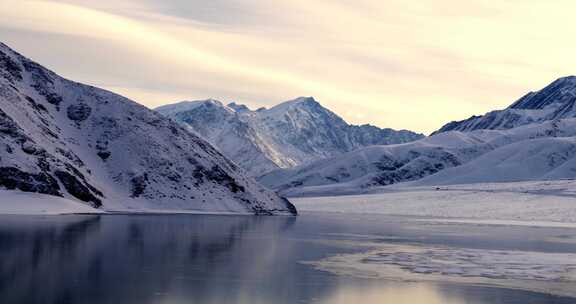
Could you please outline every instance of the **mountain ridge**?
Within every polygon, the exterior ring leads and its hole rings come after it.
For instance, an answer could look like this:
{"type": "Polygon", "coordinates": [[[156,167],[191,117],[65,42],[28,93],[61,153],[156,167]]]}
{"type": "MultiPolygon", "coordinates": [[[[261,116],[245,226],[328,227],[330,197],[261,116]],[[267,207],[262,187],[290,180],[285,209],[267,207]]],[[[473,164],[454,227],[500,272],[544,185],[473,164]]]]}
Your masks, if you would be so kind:
{"type": "Polygon", "coordinates": [[[263,108],[253,111],[244,105],[233,103],[226,105],[222,102],[211,99],[196,101],[181,102],[156,108],[158,112],[186,126],[216,146],[227,156],[251,172],[253,176],[258,176],[279,168],[287,168],[350,151],[362,147],[374,144],[388,144],[412,141],[425,136],[406,130],[383,129],[370,125],[357,126],[349,124],[339,116],[323,106],[312,97],[298,97],[298,98],[280,103],[270,108],[263,108]]]}
{"type": "Polygon", "coordinates": [[[576,177],[576,117],[520,126],[505,130],[476,130],[467,132],[455,131],[444,132],[410,143],[385,146],[373,146],[356,150],[348,153],[294,168],[274,171],[261,177],[260,182],[289,196],[326,195],[338,193],[351,194],[378,187],[401,183],[414,186],[536,180],[547,179],[572,178],[576,177]]]}

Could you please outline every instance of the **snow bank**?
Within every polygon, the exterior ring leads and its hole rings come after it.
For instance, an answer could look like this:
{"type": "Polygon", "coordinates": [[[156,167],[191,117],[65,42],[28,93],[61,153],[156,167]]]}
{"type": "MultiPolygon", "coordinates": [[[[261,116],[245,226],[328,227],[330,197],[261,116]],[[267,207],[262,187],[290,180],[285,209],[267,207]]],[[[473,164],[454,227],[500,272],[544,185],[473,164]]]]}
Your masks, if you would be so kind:
{"type": "Polygon", "coordinates": [[[36,215],[53,215],[64,214],[87,213],[102,213],[102,211],[95,209],[75,200],[42,194],[14,191],[0,190],[0,214],[36,215]]]}
{"type": "Polygon", "coordinates": [[[386,192],[361,195],[322,197],[290,198],[300,211],[321,211],[351,213],[361,213],[449,218],[482,220],[489,224],[491,219],[500,221],[491,223],[506,223],[504,221],[536,222],[547,227],[546,222],[576,223],[576,181],[565,180],[563,181],[474,184],[434,187],[398,187],[381,190],[386,192]]]}

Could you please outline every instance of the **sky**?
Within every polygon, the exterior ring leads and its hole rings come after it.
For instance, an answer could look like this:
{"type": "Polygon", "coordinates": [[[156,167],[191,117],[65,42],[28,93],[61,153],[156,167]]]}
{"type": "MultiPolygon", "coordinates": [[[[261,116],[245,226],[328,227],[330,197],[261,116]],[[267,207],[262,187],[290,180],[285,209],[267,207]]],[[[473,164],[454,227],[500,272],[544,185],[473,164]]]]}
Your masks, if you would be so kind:
{"type": "Polygon", "coordinates": [[[150,108],[179,101],[213,98],[228,102],[243,103],[253,108],[272,105],[301,96],[314,96],[320,103],[354,124],[365,124],[430,133],[448,122],[506,107],[527,92],[540,89],[557,78],[576,74],[576,27],[573,22],[576,5],[573,0],[422,0],[416,1],[394,0],[68,0],[0,0],[0,40],[65,77],[107,89],[126,96],[150,108]]]}

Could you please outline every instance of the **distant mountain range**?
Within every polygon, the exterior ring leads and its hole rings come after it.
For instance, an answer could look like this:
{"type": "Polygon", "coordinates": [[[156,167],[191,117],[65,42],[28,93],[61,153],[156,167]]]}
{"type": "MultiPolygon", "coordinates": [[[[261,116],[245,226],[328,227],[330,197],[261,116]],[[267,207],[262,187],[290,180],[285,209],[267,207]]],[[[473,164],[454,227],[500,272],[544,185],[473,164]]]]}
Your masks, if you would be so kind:
{"type": "Polygon", "coordinates": [[[371,188],[406,182],[412,185],[427,185],[535,180],[567,178],[576,178],[576,110],[573,105],[576,100],[576,77],[565,77],[554,82],[542,90],[525,96],[504,110],[494,111],[482,116],[476,116],[464,121],[449,123],[428,138],[404,144],[366,147],[341,155],[293,168],[273,171],[259,178],[263,184],[289,195],[319,195],[353,193],[361,192],[371,188]]]}
{"type": "Polygon", "coordinates": [[[236,103],[224,104],[214,99],[178,103],[159,107],[155,112],[123,97],[101,89],[66,80],[0,43],[0,189],[18,190],[72,198],[97,208],[120,211],[183,210],[264,214],[295,214],[296,210],[288,201],[277,195],[276,190],[284,195],[330,195],[366,192],[374,188],[401,183],[405,185],[434,185],[576,178],[576,76],[561,78],[539,91],[529,93],[505,109],[447,124],[429,137],[406,130],[383,129],[368,125],[357,126],[349,124],[311,97],[301,97],[272,107],[254,110],[236,103]]]}
{"type": "Polygon", "coordinates": [[[424,135],[404,130],[383,129],[369,125],[350,125],[337,115],[322,106],[313,97],[301,97],[275,106],[269,109],[263,108],[253,111],[244,105],[233,103],[226,105],[219,101],[211,99],[200,101],[187,101],[159,107],[156,111],[186,126],[220,149],[222,153],[247,170],[255,177],[280,168],[289,168],[349,152],[366,146],[395,144],[408,142],[423,138],[424,135]]]}
{"type": "Polygon", "coordinates": [[[116,211],[187,210],[214,212],[235,212],[261,214],[295,214],[295,209],[289,202],[263,187],[208,143],[171,120],[128,99],[110,92],[64,79],[0,43],[0,188],[33,192],[76,199],[97,208],[116,211]]]}

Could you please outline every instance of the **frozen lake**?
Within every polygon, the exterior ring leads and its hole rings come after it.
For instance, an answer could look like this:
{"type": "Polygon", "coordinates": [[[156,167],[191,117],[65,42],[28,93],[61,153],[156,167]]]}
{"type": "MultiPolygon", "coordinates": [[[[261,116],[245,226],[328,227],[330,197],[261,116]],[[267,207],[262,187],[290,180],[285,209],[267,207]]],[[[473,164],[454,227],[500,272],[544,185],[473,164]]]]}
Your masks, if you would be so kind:
{"type": "Polygon", "coordinates": [[[358,215],[306,212],[298,217],[209,216],[205,215],[79,215],[57,216],[0,216],[0,303],[165,303],[169,304],[188,303],[212,304],[325,303],[444,303],[452,304],[469,303],[576,303],[576,299],[568,297],[574,274],[571,262],[576,252],[576,229],[445,223],[419,218],[378,215],[358,215]],[[546,292],[566,295],[561,297],[546,292]]]}

